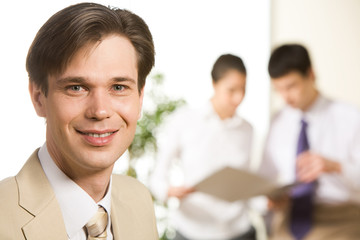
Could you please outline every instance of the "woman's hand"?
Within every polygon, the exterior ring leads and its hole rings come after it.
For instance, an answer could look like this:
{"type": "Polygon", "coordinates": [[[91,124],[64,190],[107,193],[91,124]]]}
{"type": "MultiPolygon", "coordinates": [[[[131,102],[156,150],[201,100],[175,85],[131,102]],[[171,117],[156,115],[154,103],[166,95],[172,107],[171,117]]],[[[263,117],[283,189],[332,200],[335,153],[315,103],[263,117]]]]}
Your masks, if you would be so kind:
{"type": "Polygon", "coordinates": [[[195,189],[191,187],[179,186],[170,186],[168,190],[168,197],[175,197],[179,199],[181,199],[185,197],[189,194],[195,191],[195,189]]]}

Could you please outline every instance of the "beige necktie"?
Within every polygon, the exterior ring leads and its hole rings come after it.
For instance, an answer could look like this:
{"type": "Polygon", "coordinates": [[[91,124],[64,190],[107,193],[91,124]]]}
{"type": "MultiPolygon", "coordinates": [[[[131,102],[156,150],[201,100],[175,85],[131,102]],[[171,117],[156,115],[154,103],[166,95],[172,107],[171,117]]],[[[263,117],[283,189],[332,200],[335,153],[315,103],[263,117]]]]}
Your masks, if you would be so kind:
{"type": "Polygon", "coordinates": [[[107,234],[106,230],[108,222],[108,217],[107,213],[103,207],[99,206],[97,213],[93,216],[85,226],[87,230],[88,236],[87,240],[106,240],[107,238],[107,234]]]}

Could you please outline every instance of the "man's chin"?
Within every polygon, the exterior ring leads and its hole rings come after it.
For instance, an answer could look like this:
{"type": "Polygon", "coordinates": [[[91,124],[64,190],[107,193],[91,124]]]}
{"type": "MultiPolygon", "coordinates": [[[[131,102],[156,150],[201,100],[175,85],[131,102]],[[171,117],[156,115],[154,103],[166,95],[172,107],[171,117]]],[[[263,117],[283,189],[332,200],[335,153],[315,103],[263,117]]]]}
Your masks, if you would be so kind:
{"type": "Polygon", "coordinates": [[[108,163],[115,162],[117,159],[117,153],[114,153],[114,151],[105,150],[104,148],[93,148],[95,149],[87,150],[83,150],[82,154],[78,155],[78,156],[81,160],[82,158],[84,162],[95,163],[107,162],[108,163]]]}
{"type": "Polygon", "coordinates": [[[286,103],[293,108],[298,108],[298,106],[294,103],[286,103]]]}

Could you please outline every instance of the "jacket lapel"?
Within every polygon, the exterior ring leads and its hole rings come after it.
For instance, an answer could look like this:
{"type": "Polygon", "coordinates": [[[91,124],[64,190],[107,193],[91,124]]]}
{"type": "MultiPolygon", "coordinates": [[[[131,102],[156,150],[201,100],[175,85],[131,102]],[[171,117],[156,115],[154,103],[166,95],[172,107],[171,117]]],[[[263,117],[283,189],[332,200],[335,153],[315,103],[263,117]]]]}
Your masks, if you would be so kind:
{"type": "Polygon", "coordinates": [[[50,184],[43,170],[37,155],[38,150],[36,150],[28,160],[22,169],[16,177],[19,190],[19,205],[30,214],[34,217],[32,220],[22,227],[27,240],[46,240],[50,239],[55,240],[66,240],[68,239],[60,208],[50,184]]]}
{"type": "Polygon", "coordinates": [[[111,214],[111,219],[113,234],[114,240],[125,239],[136,239],[133,235],[134,229],[133,222],[131,218],[132,214],[130,208],[120,202],[114,203],[114,201],[112,197],[111,214]]]}
{"type": "Polygon", "coordinates": [[[132,178],[123,176],[113,175],[112,180],[113,180],[112,191],[111,217],[114,240],[120,240],[124,239],[129,240],[147,240],[151,239],[153,240],[158,239],[155,216],[153,210],[153,205],[151,201],[150,196],[142,185],[132,178]]]}
{"type": "Polygon", "coordinates": [[[111,227],[114,240],[121,239],[120,232],[121,234],[118,216],[116,214],[118,211],[115,203],[114,205],[112,200],[111,207],[111,227]]]}
{"type": "Polygon", "coordinates": [[[136,223],[137,222],[135,218],[136,214],[134,210],[129,202],[123,200],[120,196],[126,193],[125,189],[130,187],[128,186],[122,186],[123,183],[119,180],[118,176],[114,175],[113,176],[111,208],[111,218],[113,234],[114,240],[128,239],[135,240],[139,239],[140,233],[136,223]]]}

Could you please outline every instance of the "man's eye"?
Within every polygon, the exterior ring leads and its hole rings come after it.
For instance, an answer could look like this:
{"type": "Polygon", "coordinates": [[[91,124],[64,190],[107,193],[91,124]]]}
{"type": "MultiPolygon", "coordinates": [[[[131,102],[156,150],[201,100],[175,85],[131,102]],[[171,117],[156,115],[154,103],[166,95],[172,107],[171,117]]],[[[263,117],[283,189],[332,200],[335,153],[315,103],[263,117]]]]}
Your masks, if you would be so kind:
{"type": "Polygon", "coordinates": [[[114,85],[113,88],[115,91],[121,91],[125,89],[125,86],[121,85],[114,85]]]}
{"type": "Polygon", "coordinates": [[[70,86],[69,89],[73,91],[81,91],[82,89],[82,87],[78,85],[72,85],[74,86],[70,86]]]}

